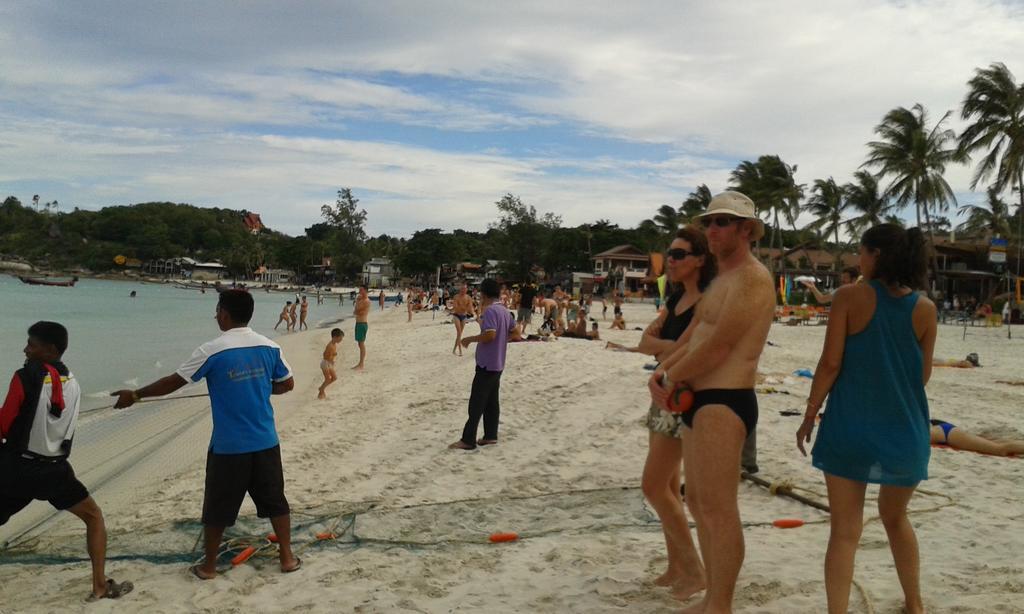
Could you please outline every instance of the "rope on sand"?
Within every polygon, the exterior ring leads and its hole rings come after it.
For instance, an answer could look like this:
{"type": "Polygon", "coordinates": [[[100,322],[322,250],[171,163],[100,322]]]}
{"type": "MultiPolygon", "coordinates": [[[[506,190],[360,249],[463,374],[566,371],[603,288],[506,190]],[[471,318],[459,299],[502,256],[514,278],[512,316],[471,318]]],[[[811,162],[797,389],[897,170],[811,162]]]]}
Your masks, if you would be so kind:
{"type": "Polygon", "coordinates": [[[744,471],[741,475],[742,478],[760,486],[767,488],[773,496],[781,496],[789,498],[809,506],[825,512],[830,512],[829,506],[814,500],[795,493],[794,490],[805,490],[795,486],[792,481],[788,479],[780,482],[770,482],[744,471]]]}

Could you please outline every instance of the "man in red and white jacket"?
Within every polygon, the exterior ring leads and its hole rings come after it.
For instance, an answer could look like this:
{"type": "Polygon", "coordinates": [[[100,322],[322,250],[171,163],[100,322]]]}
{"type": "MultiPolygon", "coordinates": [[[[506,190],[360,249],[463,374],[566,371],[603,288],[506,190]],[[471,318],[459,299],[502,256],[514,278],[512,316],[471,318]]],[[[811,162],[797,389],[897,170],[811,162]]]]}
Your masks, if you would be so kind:
{"type": "Polygon", "coordinates": [[[86,526],[87,547],[92,564],[93,589],[87,600],[117,598],[131,591],[132,582],[117,582],[105,576],[106,531],[102,511],[76,476],[68,460],[79,411],[80,389],[77,381],[61,359],[68,345],[68,331],[60,323],[40,321],[28,328],[28,340],[24,352],[27,362],[14,374],[0,413],[0,526],[34,500],[46,500],[57,510],[67,510],[82,519],[86,526]]]}

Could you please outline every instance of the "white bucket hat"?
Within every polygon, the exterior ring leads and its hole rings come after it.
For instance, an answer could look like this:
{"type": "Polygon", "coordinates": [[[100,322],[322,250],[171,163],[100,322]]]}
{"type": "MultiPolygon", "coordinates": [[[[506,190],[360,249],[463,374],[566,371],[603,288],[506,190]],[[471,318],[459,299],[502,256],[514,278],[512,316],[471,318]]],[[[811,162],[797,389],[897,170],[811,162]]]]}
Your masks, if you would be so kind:
{"type": "Polygon", "coordinates": [[[751,241],[756,241],[763,237],[765,232],[763,221],[757,216],[755,204],[750,198],[740,192],[732,191],[725,191],[713,197],[706,211],[696,216],[698,218],[720,214],[727,214],[735,217],[752,220],[756,222],[754,231],[751,236],[751,241]]]}

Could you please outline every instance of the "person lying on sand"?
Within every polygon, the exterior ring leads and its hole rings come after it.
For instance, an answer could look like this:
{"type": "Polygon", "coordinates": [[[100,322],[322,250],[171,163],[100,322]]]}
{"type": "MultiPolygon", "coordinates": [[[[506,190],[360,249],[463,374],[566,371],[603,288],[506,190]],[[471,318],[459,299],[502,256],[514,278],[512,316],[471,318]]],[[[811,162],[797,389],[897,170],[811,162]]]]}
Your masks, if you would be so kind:
{"type": "Polygon", "coordinates": [[[931,419],[930,440],[932,444],[942,444],[956,449],[971,451],[998,456],[1004,456],[1024,454],[1024,441],[1004,440],[991,440],[981,436],[970,433],[955,425],[941,420],[931,419]]]}
{"type": "Polygon", "coordinates": [[[642,352],[638,346],[634,347],[628,347],[624,345],[610,341],[606,343],[605,349],[610,349],[614,351],[637,352],[642,352]]]}
{"type": "Polygon", "coordinates": [[[940,367],[965,368],[970,368],[981,367],[977,353],[969,353],[964,360],[942,359],[933,359],[933,366],[940,367]]]}

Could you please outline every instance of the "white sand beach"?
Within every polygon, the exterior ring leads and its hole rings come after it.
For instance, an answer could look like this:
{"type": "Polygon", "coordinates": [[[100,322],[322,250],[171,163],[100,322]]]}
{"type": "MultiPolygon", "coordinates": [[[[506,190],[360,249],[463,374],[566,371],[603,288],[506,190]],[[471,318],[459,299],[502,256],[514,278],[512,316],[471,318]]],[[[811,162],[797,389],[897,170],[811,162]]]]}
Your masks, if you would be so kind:
{"type": "MultiPolygon", "coordinates": [[[[638,487],[648,436],[642,420],[648,408],[646,356],[605,350],[604,343],[570,339],[510,345],[502,386],[501,444],[466,453],[446,449],[462,429],[473,370],[472,347],[461,359],[450,354],[455,332],[447,317],[420,313],[408,324],[404,307],[376,310],[371,311],[366,372],[348,370],[358,360],[350,320],[343,323],[339,376],[326,401],[316,401],[320,353],[330,334],[321,329],[286,336],[279,341],[296,374],[296,391],[274,399],[297,546],[305,565],[297,574],[280,574],[275,559],[261,554],[212,581],[202,582],[188,574],[186,560],[198,534],[208,425],[188,429],[137,462],[125,479],[109,479],[93,493],[104,510],[111,536],[109,576],[135,582],[135,591],[121,600],[89,604],[88,612],[266,612],[307,610],[319,612],[673,612],[681,607],[666,591],[649,583],[664,567],[662,534],[638,487]],[[487,536],[500,530],[520,533],[518,542],[490,544],[487,536]],[[317,541],[316,533],[338,533],[338,539],[317,541]]],[[[929,612],[1022,612],[1024,587],[1024,461],[933,448],[929,479],[921,488],[952,498],[920,493],[912,502],[922,561],[922,583],[929,612]]],[[[739,490],[748,551],[736,593],[736,612],[821,612],[826,607],[822,567],[828,532],[826,514],[745,482],[739,490]],[[789,531],[770,526],[779,518],[800,518],[809,524],[789,531]]],[[[983,369],[937,369],[928,390],[932,415],[982,434],[1024,438],[1024,388],[995,382],[1021,379],[1024,327],[1007,341],[1005,329],[957,328],[941,325],[936,356],[955,359],[977,351],[983,369]]],[[[825,502],[823,478],[794,447],[799,416],[782,416],[780,410],[802,411],[811,380],[791,375],[796,369],[814,369],[826,328],[774,325],[759,368],[778,393],[760,395],[759,475],[770,481],[788,480],[825,502]]],[[[79,611],[89,586],[82,525],[66,515],[21,548],[36,560],[13,564],[1,558],[0,612],[79,611]]],[[[880,522],[867,525],[858,555],[852,612],[900,612],[902,596],[880,522]]],[[[271,530],[247,499],[234,535],[257,539],[271,530]]],[[[652,305],[626,304],[628,328],[645,326],[655,313],[652,305]]],[[[635,345],[640,331],[607,331],[611,315],[600,327],[604,339],[635,345]]],[[[181,408],[184,421],[202,401],[181,408]]]]}

